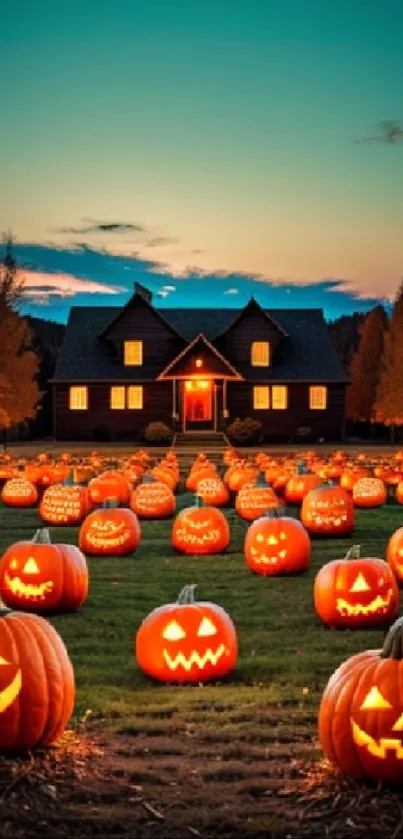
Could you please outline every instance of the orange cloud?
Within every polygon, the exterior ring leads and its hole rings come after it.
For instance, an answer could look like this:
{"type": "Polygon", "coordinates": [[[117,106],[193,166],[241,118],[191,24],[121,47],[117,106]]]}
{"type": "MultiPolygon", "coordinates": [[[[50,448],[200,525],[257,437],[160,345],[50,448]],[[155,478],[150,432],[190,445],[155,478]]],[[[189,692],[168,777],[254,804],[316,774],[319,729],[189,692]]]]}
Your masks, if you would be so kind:
{"type": "Polygon", "coordinates": [[[79,293],[96,293],[107,295],[112,295],[118,293],[128,291],[125,287],[104,284],[83,278],[76,277],[72,275],[59,273],[46,273],[27,270],[23,272],[24,284],[24,295],[28,297],[34,297],[43,300],[51,295],[67,298],[72,297],[79,293]]]}

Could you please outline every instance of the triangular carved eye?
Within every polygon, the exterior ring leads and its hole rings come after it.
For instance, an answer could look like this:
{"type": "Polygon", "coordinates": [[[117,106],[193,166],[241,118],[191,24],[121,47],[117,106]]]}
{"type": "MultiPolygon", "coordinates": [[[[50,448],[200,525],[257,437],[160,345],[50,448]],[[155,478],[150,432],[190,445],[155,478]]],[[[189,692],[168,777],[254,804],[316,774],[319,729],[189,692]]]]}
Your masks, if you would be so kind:
{"type": "Polygon", "coordinates": [[[8,661],[1,656],[0,657],[0,665],[8,665],[9,663],[8,661]]]}
{"type": "Polygon", "coordinates": [[[39,574],[40,570],[34,558],[30,557],[27,561],[24,566],[23,573],[26,574],[39,574]]]}
{"type": "Polygon", "coordinates": [[[365,698],[361,705],[360,710],[376,710],[389,709],[393,707],[383,696],[377,687],[373,686],[365,698]]]}
{"type": "Polygon", "coordinates": [[[197,634],[200,637],[206,637],[214,635],[217,633],[217,629],[209,618],[204,617],[201,622],[197,634]]]}
{"type": "Polygon", "coordinates": [[[185,637],[186,633],[177,621],[173,620],[167,625],[162,634],[163,638],[167,640],[174,641],[179,640],[185,637]]]}
{"type": "Polygon", "coordinates": [[[403,730],[403,712],[396,722],[393,726],[392,730],[396,730],[399,731],[403,730]]]}
{"type": "Polygon", "coordinates": [[[370,587],[365,579],[364,575],[361,573],[359,573],[350,589],[350,593],[357,592],[369,591],[370,587]]]}

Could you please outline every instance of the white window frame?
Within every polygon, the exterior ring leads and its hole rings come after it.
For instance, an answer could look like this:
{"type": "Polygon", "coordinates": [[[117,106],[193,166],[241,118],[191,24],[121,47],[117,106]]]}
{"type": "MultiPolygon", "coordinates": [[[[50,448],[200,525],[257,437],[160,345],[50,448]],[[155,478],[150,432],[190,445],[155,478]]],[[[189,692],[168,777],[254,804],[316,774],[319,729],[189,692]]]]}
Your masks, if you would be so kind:
{"type": "Polygon", "coordinates": [[[88,385],[71,385],[69,388],[69,410],[88,410],[88,385]]]}
{"type": "Polygon", "coordinates": [[[319,385],[314,386],[309,386],[309,408],[312,410],[326,410],[328,402],[328,390],[327,386],[319,385]]]}

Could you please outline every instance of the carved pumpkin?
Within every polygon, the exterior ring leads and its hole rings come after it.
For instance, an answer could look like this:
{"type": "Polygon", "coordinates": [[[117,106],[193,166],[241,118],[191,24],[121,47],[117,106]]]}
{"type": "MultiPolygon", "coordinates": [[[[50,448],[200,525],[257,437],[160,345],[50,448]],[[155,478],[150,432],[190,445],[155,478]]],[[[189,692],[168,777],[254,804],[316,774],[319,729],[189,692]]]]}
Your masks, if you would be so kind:
{"type": "Polygon", "coordinates": [[[96,477],[91,479],[88,485],[89,496],[92,504],[96,504],[101,505],[110,498],[116,498],[121,505],[129,504],[131,486],[127,478],[120,472],[116,470],[110,470],[102,473],[96,477]]]}
{"type": "Polygon", "coordinates": [[[325,564],[319,571],[314,581],[314,603],[317,614],[325,624],[337,627],[362,628],[369,626],[389,625],[396,617],[399,609],[399,590],[392,572],[389,567],[382,559],[370,557],[360,557],[360,546],[353,546],[344,559],[337,559],[325,564]]]}
{"type": "Polygon", "coordinates": [[[90,555],[102,555],[121,556],[130,554],[136,550],[140,543],[141,535],[139,522],[135,513],[130,509],[113,506],[106,506],[92,512],[86,517],[81,525],[79,533],[79,546],[81,550],[90,555]]]}
{"type": "Polygon", "coordinates": [[[256,573],[263,575],[290,574],[304,571],[310,566],[311,552],[311,544],[309,536],[301,522],[293,518],[282,515],[280,511],[271,510],[268,514],[254,521],[249,527],[245,536],[244,551],[246,562],[249,568],[256,573]]]}
{"type": "Polygon", "coordinates": [[[230,491],[236,493],[243,486],[252,482],[255,483],[259,474],[259,469],[253,464],[249,463],[245,460],[240,462],[236,463],[228,468],[223,477],[224,482],[230,491]]]}
{"type": "Polygon", "coordinates": [[[258,482],[244,485],[237,493],[235,501],[235,510],[242,518],[248,521],[253,521],[264,515],[264,513],[273,508],[279,508],[282,506],[278,497],[270,486],[258,482]]]}
{"type": "Polygon", "coordinates": [[[387,491],[384,482],[379,478],[363,477],[354,483],[352,493],[353,501],[356,507],[365,508],[374,508],[382,506],[387,501],[387,491]]]}
{"type": "Polygon", "coordinates": [[[142,623],[137,633],[135,641],[135,649],[138,665],[146,674],[162,682],[191,683],[205,682],[221,678],[229,674],[234,668],[237,661],[238,649],[236,629],[231,619],[222,607],[212,603],[194,600],[194,586],[186,586],[181,592],[176,603],[169,603],[153,610],[142,623]]]}
{"type": "Polygon", "coordinates": [[[399,527],[394,531],[389,540],[387,545],[386,556],[388,564],[399,581],[403,581],[403,527],[399,527]]]}
{"type": "Polygon", "coordinates": [[[46,613],[52,611],[63,612],[77,610],[86,600],[88,589],[88,570],[85,557],[75,545],[51,543],[48,529],[38,530],[31,541],[22,541],[15,543],[8,548],[0,561],[0,596],[6,605],[16,609],[46,613]]]}
{"type": "Polygon", "coordinates": [[[354,526],[354,505],[350,494],[339,487],[329,486],[322,486],[314,490],[311,490],[305,497],[302,503],[300,514],[301,520],[309,533],[319,535],[336,536],[350,534],[354,526]]]}
{"type": "Polygon", "coordinates": [[[228,522],[224,514],[218,508],[211,506],[204,506],[200,497],[196,495],[196,505],[185,508],[179,512],[174,521],[172,532],[172,543],[175,549],[186,554],[203,555],[221,553],[228,547],[230,540],[230,532],[228,522]]]}
{"type": "Polygon", "coordinates": [[[66,728],[73,711],[75,696],[75,684],[73,668],[63,641],[52,625],[38,615],[0,610],[0,752],[25,751],[33,748],[46,746],[57,741],[66,728]]]}
{"type": "Polygon", "coordinates": [[[287,504],[301,504],[304,497],[309,491],[316,488],[321,485],[322,482],[320,477],[314,473],[310,473],[304,463],[300,463],[297,467],[297,472],[288,479],[284,489],[284,496],[287,504]]]}
{"type": "Polygon", "coordinates": [[[1,492],[1,499],[5,505],[20,508],[33,506],[37,503],[38,497],[38,493],[35,485],[23,477],[17,477],[6,480],[1,492]]]}
{"type": "Polygon", "coordinates": [[[130,508],[137,514],[139,518],[150,519],[159,519],[169,517],[174,514],[176,503],[172,490],[166,483],[151,480],[151,481],[145,480],[132,491],[130,498],[130,508]]]}
{"type": "Polygon", "coordinates": [[[199,480],[197,484],[196,491],[197,494],[202,500],[205,505],[211,505],[217,507],[225,506],[229,500],[229,491],[221,479],[218,476],[214,477],[206,477],[199,480]]]}
{"type": "Polygon", "coordinates": [[[39,515],[44,522],[54,525],[71,525],[80,523],[92,508],[89,492],[86,487],[74,482],[74,476],[72,475],[67,479],[65,483],[57,483],[45,489],[39,507],[39,515]]]}
{"type": "Polygon", "coordinates": [[[320,742],[326,757],[346,775],[357,778],[366,776],[376,781],[387,781],[398,783],[403,782],[403,698],[401,689],[403,674],[403,619],[399,618],[390,629],[382,649],[365,651],[348,658],[332,675],[324,691],[319,711],[318,726],[320,742]]]}

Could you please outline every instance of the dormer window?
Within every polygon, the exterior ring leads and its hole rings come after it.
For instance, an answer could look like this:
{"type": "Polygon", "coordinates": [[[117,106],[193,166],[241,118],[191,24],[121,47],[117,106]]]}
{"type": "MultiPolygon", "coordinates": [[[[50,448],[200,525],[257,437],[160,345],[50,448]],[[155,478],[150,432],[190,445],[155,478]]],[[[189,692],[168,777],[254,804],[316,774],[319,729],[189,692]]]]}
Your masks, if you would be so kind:
{"type": "Polygon", "coordinates": [[[256,341],[251,344],[251,366],[257,366],[268,367],[270,362],[270,347],[269,342],[265,341],[256,341]]]}
{"type": "Polygon", "coordinates": [[[141,366],[143,363],[143,342],[138,340],[124,341],[124,366],[141,366]]]}

